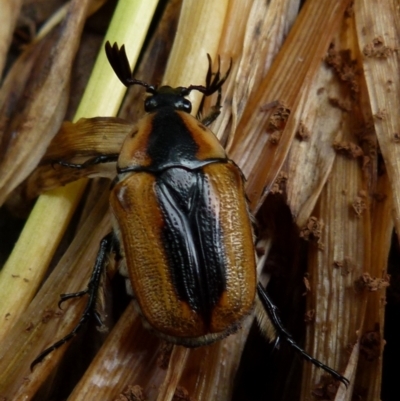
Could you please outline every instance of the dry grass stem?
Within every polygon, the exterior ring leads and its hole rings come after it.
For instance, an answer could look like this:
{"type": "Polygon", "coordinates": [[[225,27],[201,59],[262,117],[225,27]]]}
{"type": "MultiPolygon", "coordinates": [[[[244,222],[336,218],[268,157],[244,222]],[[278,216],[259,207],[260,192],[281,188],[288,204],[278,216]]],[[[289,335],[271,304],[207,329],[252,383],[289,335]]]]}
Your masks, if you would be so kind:
{"type": "Polygon", "coordinates": [[[8,50],[10,46],[12,40],[12,36],[17,23],[17,19],[22,5],[22,0],[9,1],[7,0],[1,0],[0,3],[1,14],[0,15],[0,38],[2,38],[0,45],[0,80],[2,77],[4,68],[6,61],[8,50]]]}

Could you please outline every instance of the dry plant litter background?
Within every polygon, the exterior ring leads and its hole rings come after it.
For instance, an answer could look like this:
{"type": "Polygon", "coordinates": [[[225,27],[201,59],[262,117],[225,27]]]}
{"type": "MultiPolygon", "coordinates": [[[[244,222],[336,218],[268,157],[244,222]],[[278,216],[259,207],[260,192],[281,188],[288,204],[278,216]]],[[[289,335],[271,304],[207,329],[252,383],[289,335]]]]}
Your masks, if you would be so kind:
{"type": "MultiPolygon", "coordinates": [[[[112,2],[80,0],[46,2],[0,0],[0,68],[3,72],[0,100],[0,199],[4,221],[9,214],[30,215],[13,249],[6,262],[0,274],[0,400],[89,399],[140,400],[380,400],[384,338],[385,291],[389,283],[387,268],[393,230],[400,231],[400,124],[397,112],[400,108],[399,65],[400,4],[396,1],[348,0],[194,1],[120,0],[114,12],[112,2]],[[219,54],[224,71],[232,57],[234,67],[223,89],[223,111],[212,128],[247,178],[247,190],[252,212],[256,215],[260,265],[267,260],[262,280],[272,279],[271,293],[281,307],[284,322],[300,340],[305,323],[305,348],[310,354],[343,373],[352,381],[348,390],[339,387],[314,366],[300,361],[282,343],[280,351],[270,351],[249,318],[238,333],[210,346],[192,350],[179,347],[170,348],[144,330],[132,306],[111,309],[110,283],[103,301],[110,333],[101,335],[90,329],[72,344],[63,346],[30,372],[29,365],[42,349],[72,330],[85,303],[71,300],[62,311],[56,309],[60,294],[84,289],[101,239],[111,229],[107,209],[109,181],[81,179],[79,172],[53,168],[49,162],[66,155],[85,158],[85,153],[74,153],[86,145],[63,120],[78,121],[81,117],[116,116],[135,122],[142,113],[143,89],[132,88],[126,95],[106,60],[102,44],[107,40],[125,45],[137,78],[152,83],[173,85],[203,84],[207,68],[207,52],[216,61],[219,54]],[[28,34],[24,48],[16,50],[22,33],[28,34]]],[[[118,150],[129,126],[117,132],[105,119],[101,145],[95,150],[101,155],[103,146],[118,150]]],[[[191,99],[196,110],[202,99],[193,92],[191,99]]],[[[397,396],[386,390],[385,401],[397,396]]],[[[91,176],[100,174],[94,167],[91,176]]]]}

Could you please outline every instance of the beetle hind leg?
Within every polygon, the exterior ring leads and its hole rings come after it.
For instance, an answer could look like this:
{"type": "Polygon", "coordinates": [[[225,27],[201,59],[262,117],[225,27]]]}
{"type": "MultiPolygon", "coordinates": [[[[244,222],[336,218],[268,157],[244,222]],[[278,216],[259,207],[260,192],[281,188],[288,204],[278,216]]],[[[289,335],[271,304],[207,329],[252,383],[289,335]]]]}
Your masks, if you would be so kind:
{"type": "Polygon", "coordinates": [[[62,294],[61,299],[58,305],[61,307],[62,303],[67,300],[73,298],[78,298],[84,295],[88,295],[87,303],[79,321],[72,331],[51,346],[40,353],[31,364],[31,370],[49,354],[70,340],[78,333],[91,317],[94,317],[97,322],[101,327],[103,323],[99,313],[96,310],[96,305],[98,293],[101,281],[101,277],[106,263],[105,263],[109,253],[113,250],[115,241],[113,233],[111,232],[102,239],[92,274],[87,287],[85,290],[74,293],[62,294]]]}
{"type": "MultiPolygon", "coordinates": [[[[276,306],[269,297],[268,294],[261,284],[257,284],[257,288],[258,298],[262,304],[264,309],[273,325],[278,337],[280,337],[287,341],[302,357],[312,363],[316,366],[324,370],[337,380],[343,383],[346,387],[350,384],[349,380],[333,369],[314,358],[298,345],[288,331],[284,328],[279,316],[278,308],[276,306]]],[[[257,316],[261,327],[264,323],[262,319],[269,320],[263,316],[257,316]]]]}

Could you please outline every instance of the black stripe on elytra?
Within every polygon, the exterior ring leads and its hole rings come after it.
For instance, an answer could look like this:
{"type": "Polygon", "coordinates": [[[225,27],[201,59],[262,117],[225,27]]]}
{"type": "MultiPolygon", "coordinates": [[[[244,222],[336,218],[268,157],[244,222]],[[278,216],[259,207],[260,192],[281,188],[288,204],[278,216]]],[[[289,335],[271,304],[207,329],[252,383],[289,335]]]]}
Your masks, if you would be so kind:
{"type": "Polygon", "coordinates": [[[175,168],[166,170],[156,178],[156,192],[161,210],[164,216],[163,243],[172,280],[179,299],[187,302],[193,310],[200,314],[207,325],[209,325],[213,308],[219,300],[226,287],[226,260],[223,236],[223,231],[214,208],[219,205],[213,204],[208,180],[201,170],[192,171],[181,168],[175,168]]]}

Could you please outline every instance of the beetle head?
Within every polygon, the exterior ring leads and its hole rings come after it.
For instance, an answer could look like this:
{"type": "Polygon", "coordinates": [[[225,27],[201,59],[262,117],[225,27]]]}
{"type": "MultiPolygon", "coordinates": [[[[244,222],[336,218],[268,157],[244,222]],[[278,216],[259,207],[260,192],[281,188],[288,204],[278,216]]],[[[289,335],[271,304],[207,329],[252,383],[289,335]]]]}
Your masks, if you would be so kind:
{"type": "Polygon", "coordinates": [[[230,72],[232,64],[232,59],[229,68],[225,75],[221,79],[220,70],[220,60],[218,56],[218,70],[214,75],[212,72],[212,61],[210,55],[207,54],[209,66],[206,78],[206,86],[198,85],[192,85],[188,87],[181,87],[173,88],[168,86],[164,86],[157,88],[144,82],[133,78],[132,73],[126,53],[124,45],[120,49],[115,42],[113,46],[107,41],[105,47],[107,57],[111,65],[119,79],[125,86],[138,85],[144,86],[147,92],[151,94],[145,101],[145,110],[148,112],[154,111],[163,107],[172,107],[176,110],[180,110],[189,113],[191,112],[191,102],[186,98],[192,90],[196,90],[208,96],[218,91],[219,93],[222,86],[226,80],[230,72]]]}
{"type": "Polygon", "coordinates": [[[162,86],[155,90],[145,101],[144,106],[146,112],[151,112],[159,109],[163,107],[172,107],[176,110],[185,111],[183,112],[191,113],[192,105],[190,101],[183,96],[187,96],[181,92],[186,92],[187,88],[177,87],[179,88],[173,88],[169,86],[162,86]]]}

